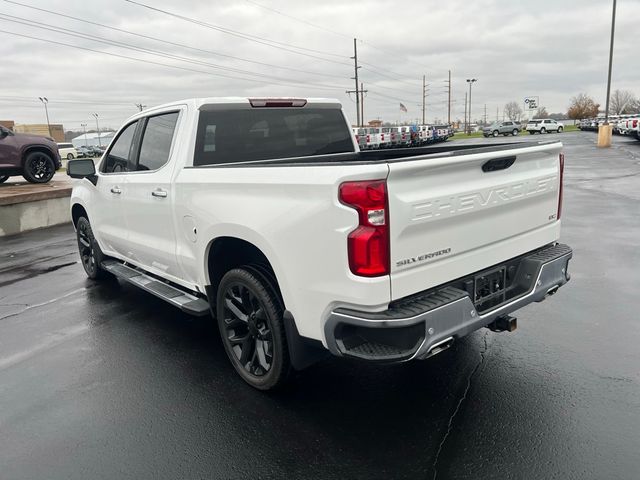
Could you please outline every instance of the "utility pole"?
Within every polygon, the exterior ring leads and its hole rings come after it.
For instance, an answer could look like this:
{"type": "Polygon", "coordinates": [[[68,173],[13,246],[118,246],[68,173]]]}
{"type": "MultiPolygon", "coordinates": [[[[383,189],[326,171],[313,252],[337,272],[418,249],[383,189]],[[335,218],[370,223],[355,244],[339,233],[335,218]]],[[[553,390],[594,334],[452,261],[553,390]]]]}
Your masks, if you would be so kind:
{"type": "Polygon", "coordinates": [[[487,123],[487,106],[488,105],[484,104],[484,123],[485,127],[487,123]]]}
{"type": "Polygon", "coordinates": [[[359,82],[358,77],[358,69],[359,69],[357,57],[357,40],[358,39],[354,38],[354,56],[349,58],[354,59],[354,66],[355,76],[351,78],[355,81],[355,91],[345,91],[349,94],[355,92],[356,98],[357,127],[362,126],[361,112],[360,103],[359,82]]]}
{"type": "Polygon", "coordinates": [[[49,120],[48,109],[47,107],[48,101],[47,97],[39,97],[39,100],[44,104],[47,122],[48,130],[49,137],[51,137],[50,121],[49,120]]]}
{"type": "Polygon", "coordinates": [[[86,128],[87,124],[86,123],[82,123],[81,125],[83,128],[84,133],[85,147],[89,147],[88,146],[86,134],[86,128]]]}
{"type": "Polygon", "coordinates": [[[466,134],[468,128],[467,115],[467,105],[468,96],[466,92],[465,93],[465,101],[464,120],[464,130],[466,134]]]}
{"type": "Polygon", "coordinates": [[[94,116],[96,121],[97,130],[99,145],[101,148],[101,140],[99,124],[98,117],[100,116],[96,113],[93,113],[92,116],[94,116]]]}
{"type": "Polygon", "coordinates": [[[427,76],[423,75],[423,79],[422,98],[422,125],[426,125],[426,111],[425,113],[426,105],[426,77],[427,76]]]}
{"type": "Polygon", "coordinates": [[[134,105],[140,110],[138,111],[143,111],[143,109],[147,107],[147,105],[143,105],[142,103],[138,103],[134,105]]]}
{"type": "Polygon", "coordinates": [[[477,79],[474,78],[465,80],[469,83],[469,95],[468,99],[469,105],[468,113],[469,117],[469,129],[468,134],[471,134],[471,97],[472,87],[473,83],[477,81],[477,79]]]}
{"type": "Polygon", "coordinates": [[[448,73],[448,123],[451,124],[451,70],[449,70],[448,73]]]}
{"type": "Polygon", "coordinates": [[[496,122],[500,121],[499,120],[499,107],[496,107],[496,122]]]}
{"type": "Polygon", "coordinates": [[[364,93],[368,92],[368,90],[364,90],[363,84],[361,81],[360,86],[360,116],[363,126],[365,122],[364,109],[364,93]]]}

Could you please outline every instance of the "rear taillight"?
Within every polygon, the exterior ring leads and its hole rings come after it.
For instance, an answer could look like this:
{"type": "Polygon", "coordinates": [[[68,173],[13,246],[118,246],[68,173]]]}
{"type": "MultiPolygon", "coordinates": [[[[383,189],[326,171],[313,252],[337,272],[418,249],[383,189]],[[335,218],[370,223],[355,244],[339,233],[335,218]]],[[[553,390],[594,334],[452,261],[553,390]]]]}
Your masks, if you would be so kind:
{"type": "Polygon", "coordinates": [[[390,271],[389,236],[388,220],[387,189],[385,180],[345,182],[339,188],[339,198],[342,203],[355,209],[358,213],[359,222],[358,227],[348,235],[348,253],[349,265],[351,272],[358,276],[373,277],[388,275],[390,271]]]}
{"type": "Polygon", "coordinates": [[[367,143],[370,143],[370,135],[367,135],[366,140],[367,143]]]}
{"type": "Polygon", "coordinates": [[[633,120],[632,128],[637,128],[638,124],[638,120],[633,119],[635,120],[633,120]]]}
{"type": "Polygon", "coordinates": [[[406,138],[405,133],[403,133],[402,136],[402,140],[405,140],[406,138]]]}
{"type": "Polygon", "coordinates": [[[564,164],[564,154],[560,152],[559,157],[559,194],[558,201],[557,216],[557,220],[559,220],[561,216],[562,211],[563,193],[563,186],[564,164]]]}
{"type": "Polygon", "coordinates": [[[381,140],[384,141],[384,134],[381,134],[381,140]]]}

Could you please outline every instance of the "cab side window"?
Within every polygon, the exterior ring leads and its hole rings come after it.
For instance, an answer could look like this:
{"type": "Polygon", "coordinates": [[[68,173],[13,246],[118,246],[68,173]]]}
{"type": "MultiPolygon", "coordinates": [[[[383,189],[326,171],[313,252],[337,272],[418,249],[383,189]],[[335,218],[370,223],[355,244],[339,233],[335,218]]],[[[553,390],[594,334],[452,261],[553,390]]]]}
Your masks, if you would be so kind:
{"type": "Polygon", "coordinates": [[[134,154],[132,147],[138,121],[136,121],[125,128],[113,143],[105,157],[101,170],[104,173],[119,173],[133,171],[136,169],[134,154]]]}
{"type": "Polygon", "coordinates": [[[139,157],[137,170],[145,171],[148,170],[157,170],[168,162],[171,146],[178,117],[178,111],[159,115],[148,118],[142,140],[139,157]]]}

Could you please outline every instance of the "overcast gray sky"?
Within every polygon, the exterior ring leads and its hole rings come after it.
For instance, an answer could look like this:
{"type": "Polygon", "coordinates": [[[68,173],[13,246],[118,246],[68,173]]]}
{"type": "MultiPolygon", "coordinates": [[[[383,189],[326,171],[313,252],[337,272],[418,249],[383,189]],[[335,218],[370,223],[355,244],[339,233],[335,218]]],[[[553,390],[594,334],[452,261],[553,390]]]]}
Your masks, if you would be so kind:
{"type": "MultiPolygon", "coordinates": [[[[122,0],[0,0],[0,119],[26,123],[44,123],[44,109],[36,97],[48,97],[51,123],[64,123],[66,129],[79,129],[81,122],[96,125],[91,113],[98,112],[104,126],[118,127],[141,103],[150,106],[182,98],[206,96],[318,96],[339,98],[353,122],[356,106],[344,90],[354,88],[352,63],[353,37],[358,37],[358,55],[363,67],[358,74],[369,91],[365,100],[365,119],[380,118],[386,121],[408,121],[421,117],[422,74],[428,76],[427,120],[446,119],[446,79],[449,68],[452,73],[452,118],[463,118],[466,77],[478,78],[473,88],[473,119],[481,119],[486,103],[489,120],[511,99],[522,103],[525,96],[536,95],[549,112],[565,112],[571,96],[585,91],[604,105],[612,2],[608,0],[475,0],[423,0],[416,2],[381,1],[231,0],[136,1],[173,14],[156,11],[122,0]],[[119,29],[115,30],[23,6],[34,7],[119,29]],[[405,114],[399,110],[400,101],[409,109],[405,114]],[[141,36],[157,38],[174,45],[141,36]]],[[[640,96],[639,0],[619,0],[612,88],[628,89],[640,96]]]]}

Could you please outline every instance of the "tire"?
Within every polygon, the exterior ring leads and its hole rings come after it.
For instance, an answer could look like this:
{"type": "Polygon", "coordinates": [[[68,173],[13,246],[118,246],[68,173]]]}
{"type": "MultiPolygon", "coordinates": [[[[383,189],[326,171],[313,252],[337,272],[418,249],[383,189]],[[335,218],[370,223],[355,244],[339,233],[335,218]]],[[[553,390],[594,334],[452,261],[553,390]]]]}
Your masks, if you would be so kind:
{"type": "Polygon", "coordinates": [[[95,280],[103,279],[110,275],[108,272],[101,268],[100,264],[105,258],[93,234],[89,220],[85,217],[80,217],[77,222],[76,227],[76,235],[81,262],[88,277],[95,280]]]}
{"type": "Polygon", "coordinates": [[[498,130],[494,130],[492,133],[492,134],[494,138],[499,136],[499,132],[498,130]]]}
{"type": "Polygon", "coordinates": [[[530,136],[531,135],[534,135],[536,133],[533,131],[529,131],[530,136]]]}
{"type": "Polygon", "coordinates": [[[234,368],[246,383],[259,390],[270,390],[281,386],[286,382],[292,370],[283,320],[283,308],[274,280],[261,273],[259,269],[247,266],[229,270],[223,277],[219,285],[216,300],[216,317],[225,350],[234,368]]]}
{"type": "Polygon", "coordinates": [[[562,133],[563,129],[563,127],[558,127],[557,133],[562,133]]]}
{"type": "Polygon", "coordinates": [[[9,175],[0,175],[0,184],[5,182],[5,181],[9,179],[9,175]]]}
{"type": "Polygon", "coordinates": [[[74,159],[74,155],[72,153],[68,153],[66,158],[69,160],[73,160],[74,159]]]}
{"type": "Polygon", "coordinates": [[[27,154],[24,164],[23,176],[29,183],[45,183],[49,182],[55,173],[55,167],[53,159],[48,154],[38,151],[27,154]]]}
{"type": "Polygon", "coordinates": [[[512,135],[515,136],[517,136],[519,134],[519,130],[517,129],[513,129],[512,131],[512,135]]]}
{"type": "Polygon", "coordinates": [[[546,132],[546,128],[542,127],[540,131],[540,134],[545,134],[546,132]]]}

